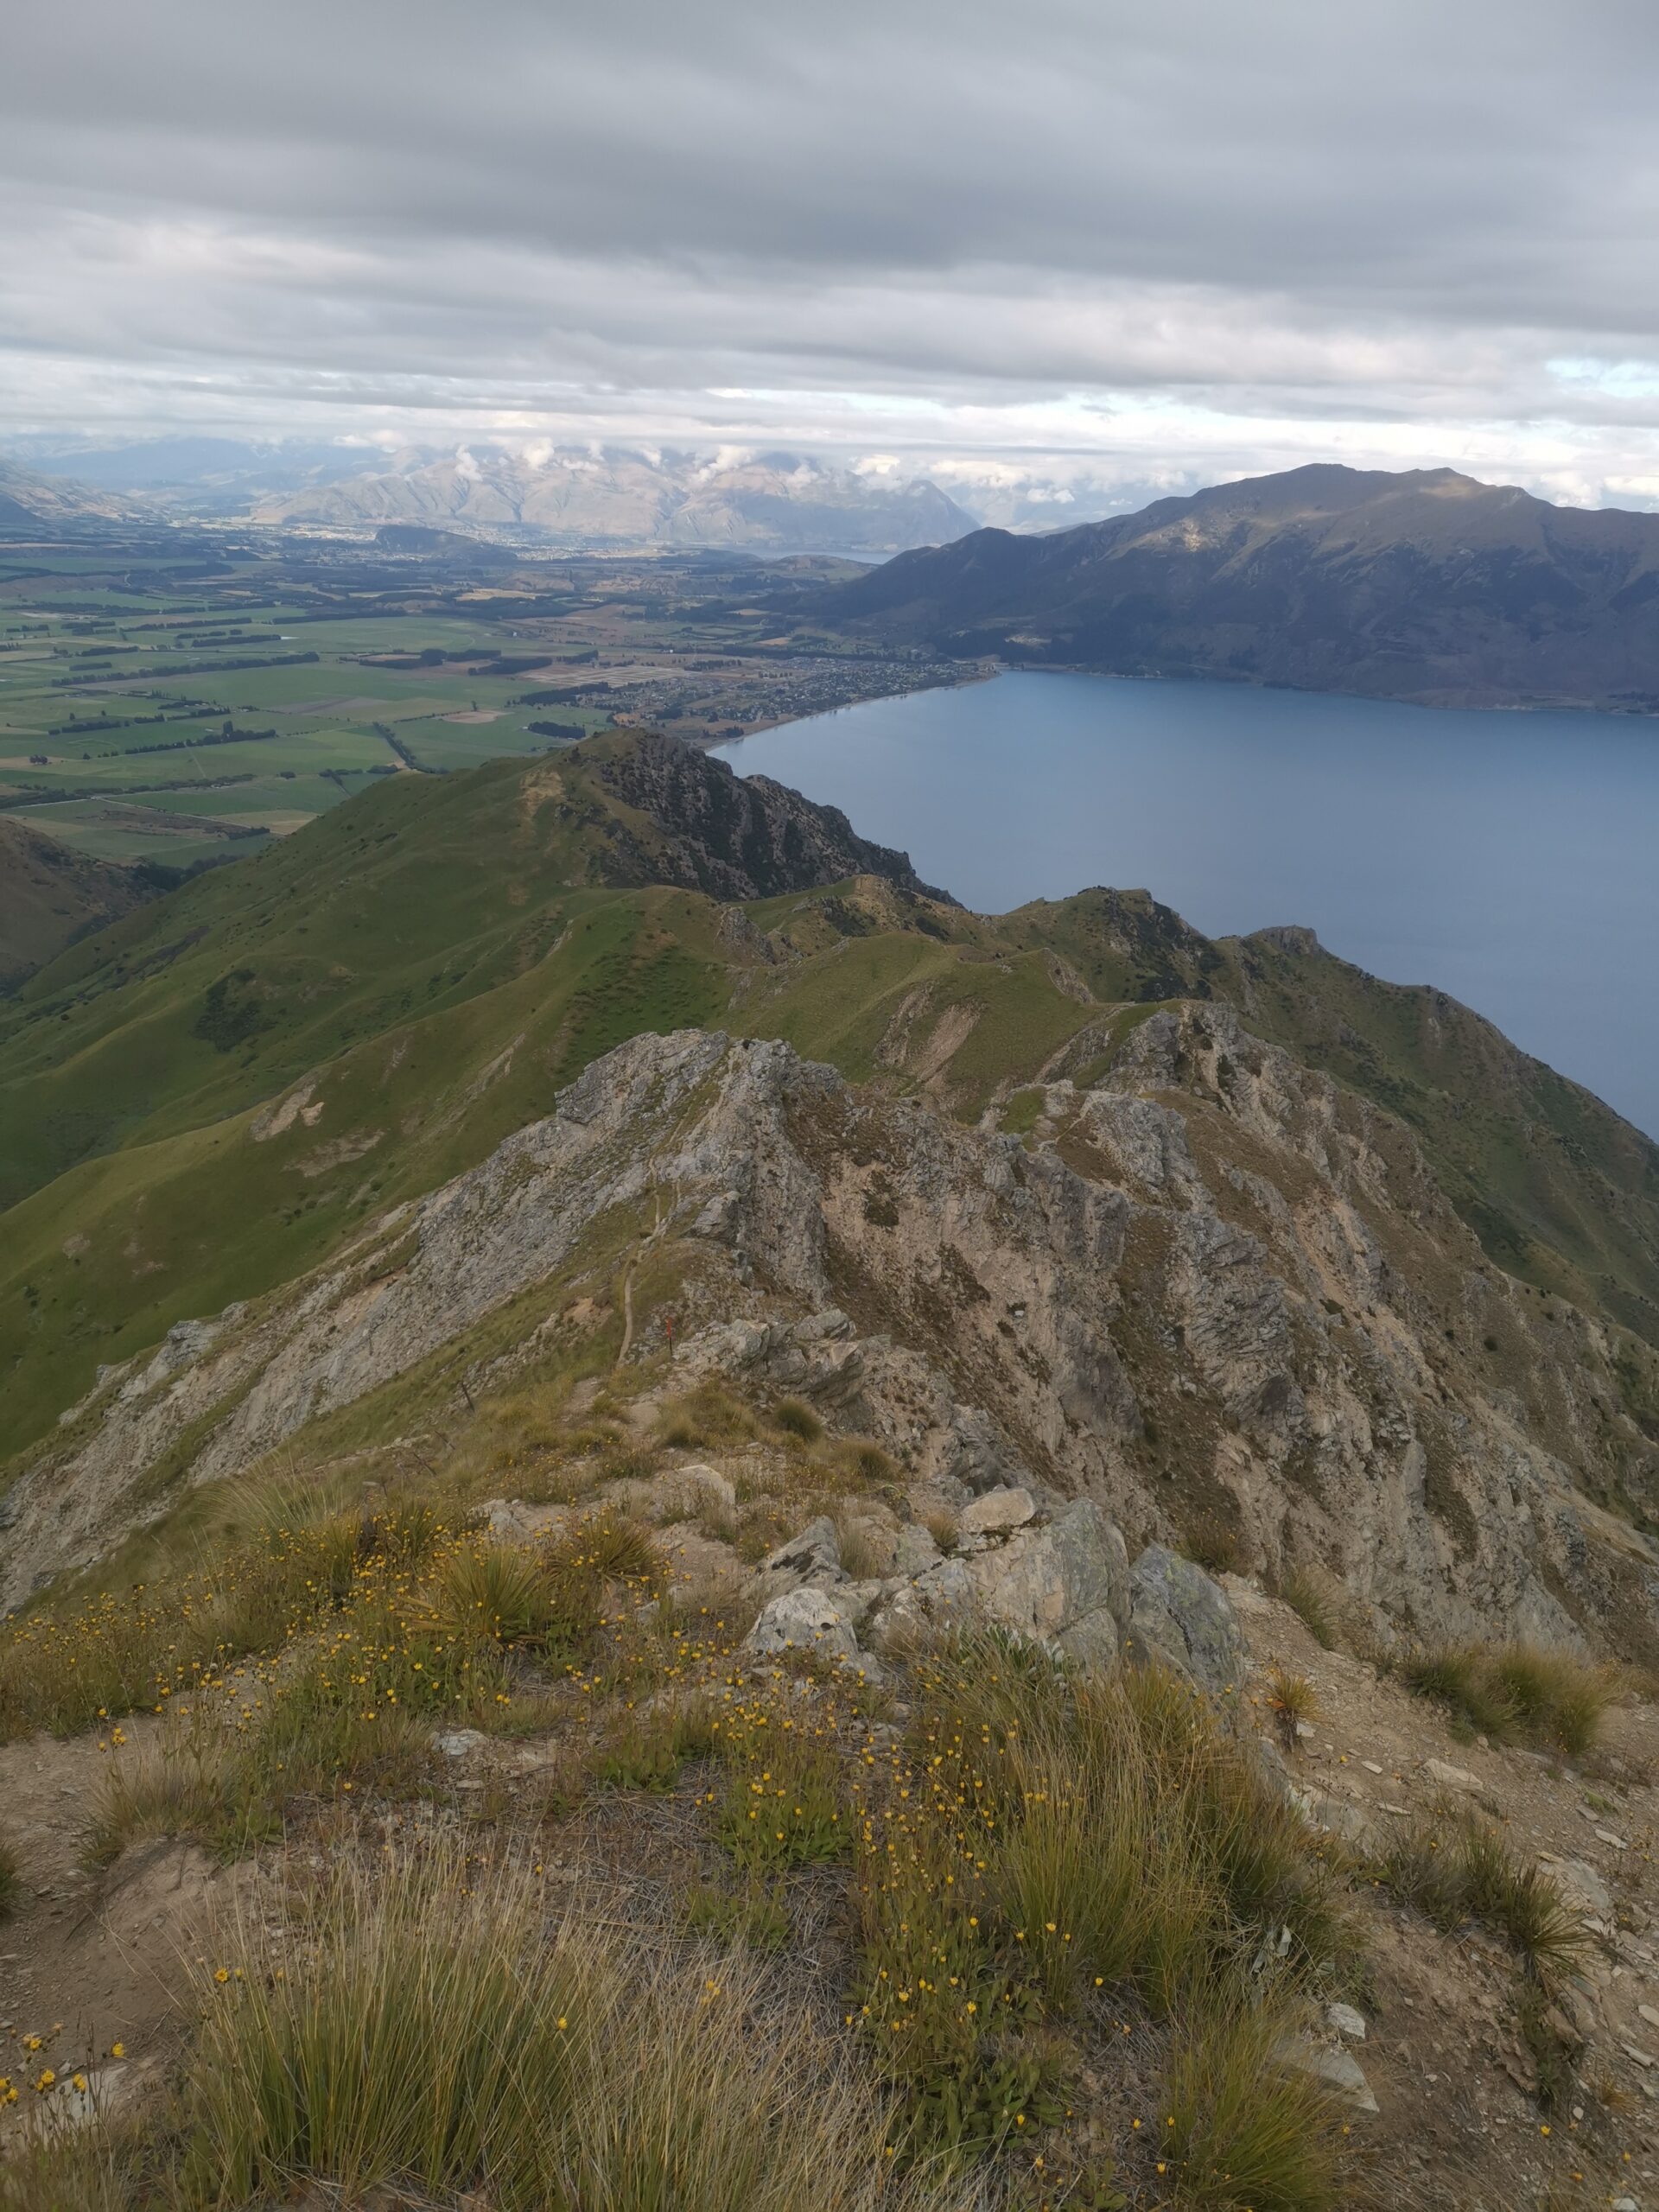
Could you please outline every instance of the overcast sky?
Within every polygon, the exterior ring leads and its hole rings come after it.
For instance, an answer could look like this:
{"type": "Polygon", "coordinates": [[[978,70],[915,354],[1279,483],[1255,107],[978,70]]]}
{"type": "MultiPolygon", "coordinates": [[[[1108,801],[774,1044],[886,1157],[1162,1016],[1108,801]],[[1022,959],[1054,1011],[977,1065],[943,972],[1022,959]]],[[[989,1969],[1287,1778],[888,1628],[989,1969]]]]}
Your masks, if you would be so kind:
{"type": "Polygon", "coordinates": [[[831,7],[736,0],[61,0],[11,10],[0,70],[0,432],[179,429],[431,442],[491,436],[836,448],[961,482],[995,474],[1136,495],[1325,456],[1389,467],[1448,463],[1580,502],[1659,505],[1659,13],[1654,0],[839,0],[831,7]]]}

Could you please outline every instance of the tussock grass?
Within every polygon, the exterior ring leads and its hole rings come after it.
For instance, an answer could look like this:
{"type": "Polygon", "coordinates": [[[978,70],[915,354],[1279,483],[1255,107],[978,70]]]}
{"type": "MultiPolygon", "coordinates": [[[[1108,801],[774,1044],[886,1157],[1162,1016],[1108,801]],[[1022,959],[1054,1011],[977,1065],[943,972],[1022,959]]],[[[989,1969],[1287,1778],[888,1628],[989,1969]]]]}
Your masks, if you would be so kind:
{"type": "Polygon", "coordinates": [[[1305,1567],[1296,1567],[1285,1577],[1280,1594],[1324,1649],[1333,1650],[1341,1648],[1343,1623],[1340,1601],[1322,1579],[1305,1567]]]}
{"type": "Polygon", "coordinates": [[[664,1404],[657,1427],[655,1442],[664,1447],[694,1449],[749,1440],[756,1433],[755,1418],[747,1405],[715,1377],[709,1377],[685,1394],[664,1404]]]}
{"type": "Polygon", "coordinates": [[[603,1518],[582,1524],[548,1557],[556,1574],[565,1579],[588,1576],[601,1582],[649,1582],[656,1573],[658,1562],[648,1533],[633,1520],[603,1518]]]}
{"type": "Polygon", "coordinates": [[[799,1398],[789,1397],[779,1402],[772,1410],[772,1418],[774,1426],[787,1436],[806,1444],[815,1443],[823,1435],[823,1423],[814,1409],[799,1398]]]}
{"type": "MultiPolygon", "coordinates": [[[[170,1700],[220,1684],[232,1667],[250,1656],[273,1656],[309,1636],[332,1614],[355,1605],[366,1587],[426,1582],[470,1540],[464,1522],[446,1522],[429,1503],[401,1501],[372,1511],[329,1512],[292,1524],[283,1515],[276,1489],[259,1492],[264,1522],[251,1535],[163,1582],[43,1606],[0,1627],[0,1741],[39,1728],[64,1736],[136,1711],[163,1711],[170,1700]]],[[[317,1502],[302,1485],[298,1497],[302,1509],[317,1502]]],[[[252,1514],[245,1501],[236,1518],[252,1514]]]]}
{"type": "Polygon", "coordinates": [[[1241,1533],[1235,1524],[1212,1510],[1195,1516],[1182,1529],[1179,1547],[1185,1555],[1212,1575],[1238,1569],[1243,1549],[1241,1533]]]}
{"type": "Polygon", "coordinates": [[[1266,1700],[1285,1751],[1295,1750],[1300,1724],[1310,1723],[1319,1709],[1317,1694],[1306,1677],[1292,1674],[1279,1667],[1270,1672],[1266,1687],[1266,1700]]]}
{"type": "Polygon", "coordinates": [[[226,1859],[273,1837],[280,1826],[273,1805],[259,1788],[234,1738],[209,1736],[197,1715],[188,1724],[168,1730],[158,1743],[138,1752],[116,1756],[95,1794],[83,1853],[84,1863],[93,1868],[111,1865],[130,1844],[157,1838],[188,1838],[226,1859]]]}
{"type": "Polygon", "coordinates": [[[1592,1749],[1616,1691],[1608,1670],[1592,1666],[1571,1652],[1518,1643],[1495,1646],[1447,1643],[1413,1654],[1400,1663],[1401,1677],[1413,1692],[1441,1703],[1466,1725],[1497,1740],[1520,1740],[1552,1746],[1576,1757],[1592,1749]]]}
{"type": "Polygon", "coordinates": [[[895,1463],[887,1451],[872,1439],[856,1436],[837,1439],[833,1449],[835,1459],[862,1484],[874,1486],[891,1483],[898,1472],[895,1463]]]}
{"type": "Polygon", "coordinates": [[[831,1505],[830,1516],[836,1526],[842,1567],[855,1581],[878,1578],[888,1572],[892,1548],[868,1519],[855,1511],[846,1499],[836,1499],[831,1505]]]}
{"type": "Polygon", "coordinates": [[[539,1883],[521,1861],[480,1872],[474,1861],[444,1854],[396,1859],[385,1873],[341,1867],[297,1938],[248,1939],[228,1982],[207,1984],[207,2023],[193,2069],[182,2194],[195,2206],[231,2208],[321,2179],[351,2201],[383,2183],[445,2196],[483,2186],[500,2212],[592,2204],[620,2212],[944,2212],[925,2184],[890,2181],[881,2155],[890,2133],[880,2103],[802,2018],[771,2011],[759,2032],[754,1971],[719,1954],[690,1974],[645,1972],[608,1937],[567,1923],[544,1926],[539,1883]]]}
{"type": "Polygon", "coordinates": [[[1579,1970],[1590,1942],[1580,1915],[1546,1872],[1519,1859],[1490,1825],[1466,1815],[1420,1821],[1393,1837],[1372,1871],[1374,1878],[1447,1933],[1471,1918],[1484,1921],[1509,1940],[1533,1978],[1551,1988],[1579,1970]]]}
{"type": "Polygon", "coordinates": [[[570,2107],[575,2077],[604,2031],[603,1962],[597,1940],[567,1929],[543,1942],[532,1886],[519,1875],[485,1876],[457,1857],[400,1860],[383,1881],[348,1861],[338,1867],[298,1948],[245,1937],[244,1976],[207,1986],[208,2017],[193,2067],[187,2191],[198,2203],[236,2207],[311,2175],[335,2183],[348,2199],[397,2177],[435,2192],[462,2189],[487,2177],[504,2207],[535,2203],[547,2177],[549,2142],[570,2107]]]}
{"type": "Polygon", "coordinates": [[[166,2202],[152,2186],[161,2160],[156,2145],[134,2126],[113,2128],[96,2120],[73,2131],[32,2132],[10,2143],[0,2162],[0,2212],[127,2212],[166,2202]]]}
{"type": "Polygon", "coordinates": [[[21,1907],[24,1895],[24,1884],[20,1860],[15,1848],[3,1836],[0,1836],[0,1923],[14,1916],[21,1907]]]}
{"type": "MultiPolygon", "coordinates": [[[[1097,1987],[1129,1986],[1152,2010],[1198,2027],[1236,2010],[1242,1966],[1291,1929],[1286,1973],[1293,1982],[1355,1949],[1343,1867],[1327,1857],[1246,1749],[1224,1733],[1209,1705],[1186,1685],[1152,1669],[1080,1678],[1040,1648],[978,1630],[951,1638],[917,1662],[916,1715],[904,1750],[860,1809],[859,1900],[865,1968],[860,2011],[880,2065],[907,2098],[913,2147],[962,2157],[995,2148],[1013,2128],[1051,2113],[1065,2091],[1064,2023],[1097,1987]]],[[[1205,2119],[1192,2099],[1193,2155],[1205,2160],[1242,2117],[1227,2111],[1205,2119]]],[[[1300,2092],[1286,2089],[1286,2113],[1301,2112],[1300,2092]]],[[[1255,2179],[1257,2204],[1279,2202],[1255,2179]]],[[[1287,2179],[1284,2204],[1303,2202],[1287,2179]]]]}
{"type": "Polygon", "coordinates": [[[1340,2123],[1331,2096],[1314,2080],[1287,2068],[1280,2055],[1288,2029],[1281,2008],[1236,2000],[1198,2011],[1179,2022],[1166,2078],[1166,2133],[1178,2176],[1177,2203],[1195,2212],[1325,2212],[1339,2200],[1343,2165],[1340,2123]]]}

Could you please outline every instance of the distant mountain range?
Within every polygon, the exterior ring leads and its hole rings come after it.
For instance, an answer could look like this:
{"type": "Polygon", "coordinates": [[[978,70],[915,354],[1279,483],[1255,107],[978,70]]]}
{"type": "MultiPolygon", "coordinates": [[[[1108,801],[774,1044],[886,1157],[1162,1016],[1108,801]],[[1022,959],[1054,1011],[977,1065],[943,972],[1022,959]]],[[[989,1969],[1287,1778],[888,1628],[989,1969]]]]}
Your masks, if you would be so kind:
{"type": "Polygon", "coordinates": [[[975,518],[925,480],[895,483],[786,453],[715,461],[690,454],[555,452],[534,460],[512,452],[462,451],[261,501],[252,511],[257,522],[351,527],[396,521],[516,530],[581,547],[753,548],[758,550],[880,554],[957,538],[975,527],[975,518]]]}
{"type": "Polygon", "coordinates": [[[64,522],[98,519],[125,519],[135,512],[131,503],[83,482],[48,478],[0,459],[0,531],[32,530],[44,524],[51,529],[64,522]]]}
{"type": "Polygon", "coordinates": [[[1131,676],[1195,677],[1394,697],[1437,704],[1597,706],[1659,713],[1659,514],[1558,508],[1517,488],[1489,486],[1449,469],[1388,474],[1320,464],[1159,501],[1137,513],[1033,537],[986,528],[940,548],[912,552],[825,594],[818,613],[840,628],[965,655],[996,654],[1019,664],[1077,667],[1131,676]]]}
{"type": "Polygon", "coordinates": [[[16,448],[16,463],[0,463],[0,524],[88,518],[247,518],[258,524],[365,531],[385,524],[413,524],[586,550],[716,548],[768,554],[828,553],[880,559],[916,545],[945,543],[976,528],[977,519],[930,481],[841,467],[791,452],[712,456],[686,451],[548,450],[530,454],[485,446],[378,454],[365,469],[363,449],[177,438],[116,447],[30,441],[16,448]]]}

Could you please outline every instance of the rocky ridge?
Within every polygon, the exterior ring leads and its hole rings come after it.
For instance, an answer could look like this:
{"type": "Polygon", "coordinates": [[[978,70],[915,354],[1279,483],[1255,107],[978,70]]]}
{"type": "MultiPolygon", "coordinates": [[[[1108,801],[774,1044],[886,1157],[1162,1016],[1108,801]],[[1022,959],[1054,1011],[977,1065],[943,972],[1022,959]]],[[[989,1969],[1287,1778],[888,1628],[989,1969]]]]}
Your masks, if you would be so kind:
{"type": "Polygon", "coordinates": [[[660,1359],[670,1319],[682,1374],[729,1373],[748,1391],[795,1392],[836,1427],[871,1436],[957,1512],[987,1493],[1027,1493],[1034,1527],[997,1535],[1004,1562],[1041,1553],[1027,1607],[1033,1626],[1103,1644],[1141,1620],[1155,1641],[1173,1567],[1121,1607],[1122,1580],[1061,1623],[1042,1613],[1054,1553],[1096,1512],[1135,1549],[1205,1548],[1273,1576],[1306,1565],[1342,1583],[1374,1636],[1506,1630],[1651,1653],[1655,1555],[1636,1526],[1655,1478],[1655,1449],[1624,1414],[1600,1324],[1560,1305],[1547,1314],[1484,1260],[1399,1123],[1250,1036],[1225,1006],[1185,1003],[1144,1020],[1103,1075],[1084,1065],[1044,1086],[1039,1116],[1024,1138],[950,1122],[916,1102],[862,1091],[782,1046],[697,1032],[637,1038],[596,1063],[480,1167],[382,1219],[336,1263],[251,1306],[176,1328],[156,1354],[106,1372],[9,1495],[0,1603],[96,1556],[184,1480],[226,1476],[351,1408],[393,1425],[422,1389],[476,1392],[556,1346],[576,1294],[629,1303],[628,1360],[660,1359]],[[649,1260],[676,1271],[671,1305],[634,1302],[633,1274],[649,1260]]]}

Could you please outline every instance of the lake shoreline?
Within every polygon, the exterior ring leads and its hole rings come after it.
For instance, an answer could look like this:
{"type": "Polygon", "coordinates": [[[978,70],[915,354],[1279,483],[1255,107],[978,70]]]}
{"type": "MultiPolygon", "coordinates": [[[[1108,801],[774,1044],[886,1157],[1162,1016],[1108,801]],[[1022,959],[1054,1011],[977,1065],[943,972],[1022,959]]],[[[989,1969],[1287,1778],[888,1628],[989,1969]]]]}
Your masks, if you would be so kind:
{"type": "Polygon", "coordinates": [[[844,810],[861,834],[908,851],[920,874],[987,915],[1095,884],[1142,885],[1211,938],[1290,923],[1312,927],[1336,956],[1388,981],[1432,985],[1492,1020],[1522,1049],[1594,1091],[1640,1128],[1659,1131],[1659,887],[1649,855],[1659,830],[1659,756],[1638,716],[1587,709],[1457,709],[1294,690],[1042,668],[837,709],[715,747],[741,773],[764,772],[844,810]]]}

